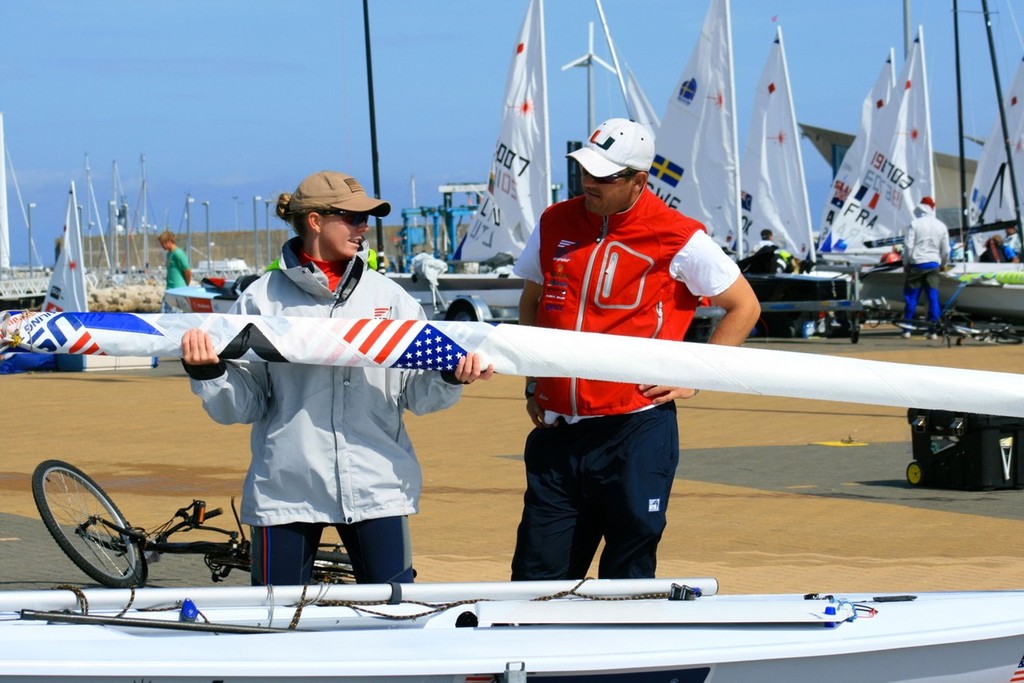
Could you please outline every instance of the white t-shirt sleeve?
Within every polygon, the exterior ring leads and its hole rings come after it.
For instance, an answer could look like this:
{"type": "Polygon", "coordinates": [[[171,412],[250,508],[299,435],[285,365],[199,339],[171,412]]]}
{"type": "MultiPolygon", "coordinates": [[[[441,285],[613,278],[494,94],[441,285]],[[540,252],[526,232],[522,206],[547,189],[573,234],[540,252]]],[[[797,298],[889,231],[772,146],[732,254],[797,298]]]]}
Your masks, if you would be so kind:
{"type": "Polygon", "coordinates": [[[539,234],[540,228],[538,223],[531,233],[523,250],[513,266],[513,273],[517,276],[543,285],[543,274],[540,262],[540,238],[539,234]]]}
{"type": "Polygon", "coordinates": [[[700,231],[694,234],[673,258],[669,266],[670,274],[673,278],[685,284],[694,296],[711,297],[722,293],[732,285],[740,275],[739,267],[706,232],[700,231]]]}

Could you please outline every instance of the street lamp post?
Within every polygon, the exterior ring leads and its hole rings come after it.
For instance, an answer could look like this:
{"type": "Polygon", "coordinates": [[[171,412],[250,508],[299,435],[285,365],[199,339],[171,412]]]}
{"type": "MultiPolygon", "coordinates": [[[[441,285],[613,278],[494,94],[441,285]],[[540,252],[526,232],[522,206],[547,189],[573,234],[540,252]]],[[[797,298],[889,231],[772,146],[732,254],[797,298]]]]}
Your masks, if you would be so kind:
{"type": "Polygon", "coordinates": [[[264,200],[265,208],[265,223],[267,246],[267,260],[270,261],[270,257],[273,253],[271,236],[270,219],[270,207],[273,202],[269,199],[264,200]]]}
{"type": "Polygon", "coordinates": [[[203,201],[202,204],[204,208],[205,216],[206,238],[207,270],[213,271],[212,246],[210,228],[210,215],[209,213],[210,201],[203,201]]]}
{"type": "Polygon", "coordinates": [[[190,194],[186,194],[185,216],[186,220],[186,253],[189,263],[191,263],[192,257],[191,228],[190,215],[190,208],[195,200],[190,194]]]}
{"type": "Polygon", "coordinates": [[[34,273],[33,254],[32,231],[32,209],[37,206],[34,202],[27,205],[28,240],[28,258],[29,274],[31,277],[34,273]]]}
{"type": "Polygon", "coordinates": [[[253,221],[254,243],[254,268],[259,269],[261,261],[260,256],[260,251],[258,233],[258,205],[262,198],[261,196],[257,195],[253,197],[253,221]]]}

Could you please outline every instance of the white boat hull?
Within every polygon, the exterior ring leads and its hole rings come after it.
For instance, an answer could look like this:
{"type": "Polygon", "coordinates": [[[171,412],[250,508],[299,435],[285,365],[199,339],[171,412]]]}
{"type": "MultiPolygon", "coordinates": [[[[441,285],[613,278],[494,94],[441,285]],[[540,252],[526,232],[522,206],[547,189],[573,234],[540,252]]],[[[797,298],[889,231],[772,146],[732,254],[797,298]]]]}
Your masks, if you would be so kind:
{"type": "Polygon", "coordinates": [[[418,584],[401,587],[408,602],[381,604],[391,594],[389,586],[310,587],[305,599],[356,601],[351,605],[305,605],[295,630],[289,630],[300,588],[279,586],[271,596],[261,588],[142,589],[135,593],[133,607],[117,617],[130,599],[128,591],[88,590],[89,615],[110,623],[74,624],[21,619],[23,608],[81,613],[80,602],[70,591],[0,592],[0,680],[65,681],[291,681],[328,680],[340,682],[529,681],[784,681],[1012,681],[1024,655],[1024,591],[928,593],[891,601],[875,594],[811,598],[800,595],[716,596],[714,579],[630,581],[588,581],[577,593],[611,600],[565,596],[539,600],[574,584],[418,584]],[[141,611],[140,607],[173,605],[189,596],[211,623],[274,629],[266,633],[214,633],[207,630],[172,630],[118,623],[143,619],[179,629],[178,611],[141,611]],[[642,596],[667,591],[672,583],[705,588],[705,594],[691,601],[642,596]]]}
{"type": "MultiPolygon", "coordinates": [[[[969,315],[999,318],[1014,321],[1024,321],[1024,285],[1010,284],[1001,284],[989,279],[980,278],[963,288],[955,302],[956,310],[969,315]]],[[[863,278],[860,291],[861,299],[870,300],[885,299],[891,308],[898,311],[903,311],[903,287],[904,277],[902,269],[897,268],[889,271],[875,271],[863,278]]],[[[979,273],[992,273],[1008,269],[1003,264],[994,269],[982,263],[956,264],[954,269],[945,273],[940,280],[940,298],[944,305],[954,294],[961,283],[958,278],[964,274],[979,273]]],[[[923,315],[926,311],[926,299],[922,296],[919,301],[918,314],[923,315]]]]}

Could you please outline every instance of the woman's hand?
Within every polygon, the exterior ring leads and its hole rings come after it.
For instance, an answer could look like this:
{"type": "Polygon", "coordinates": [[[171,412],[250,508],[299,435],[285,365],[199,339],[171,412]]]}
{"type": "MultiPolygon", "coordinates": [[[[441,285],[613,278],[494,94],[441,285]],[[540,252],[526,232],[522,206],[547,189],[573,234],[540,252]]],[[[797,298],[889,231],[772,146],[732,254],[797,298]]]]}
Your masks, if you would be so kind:
{"type": "Polygon", "coordinates": [[[212,340],[209,334],[200,328],[190,328],[182,335],[181,346],[182,358],[183,362],[189,365],[213,365],[218,363],[220,359],[215,351],[212,340]]]}
{"type": "Polygon", "coordinates": [[[456,379],[463,384],[470,384],[478,379],[483,380],[489,380],[494,374],[492,363],[483,369],[483,360],[479,353],[470,353],[459,360],[458,364],[453,373],[456,379]]]}

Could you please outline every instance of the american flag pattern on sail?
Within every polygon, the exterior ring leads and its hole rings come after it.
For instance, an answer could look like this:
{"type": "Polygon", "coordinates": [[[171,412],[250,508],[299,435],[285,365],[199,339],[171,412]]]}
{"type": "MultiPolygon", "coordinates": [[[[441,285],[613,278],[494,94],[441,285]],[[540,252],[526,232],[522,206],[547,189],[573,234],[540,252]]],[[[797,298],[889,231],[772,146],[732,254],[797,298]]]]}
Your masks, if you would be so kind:
{"type": "Polygon", "coordinates": [[[380,320],[359,319],[347,321],[347,329],[341,331],[341,336],[347,346],[341,352],[341,356],[358,357],[380,366],[410,369],[437,370],[454,370],[460,358],[466,355],[466,350],[431,324],[416,320],[380,320]]]}
{"type": "Polygon", "coordinates": [[[1024,681],[1024,657],[1022,657],[1015,671],[1009,680],[1010,680],[1010,683],[1019,683],[1024,681]]]}

